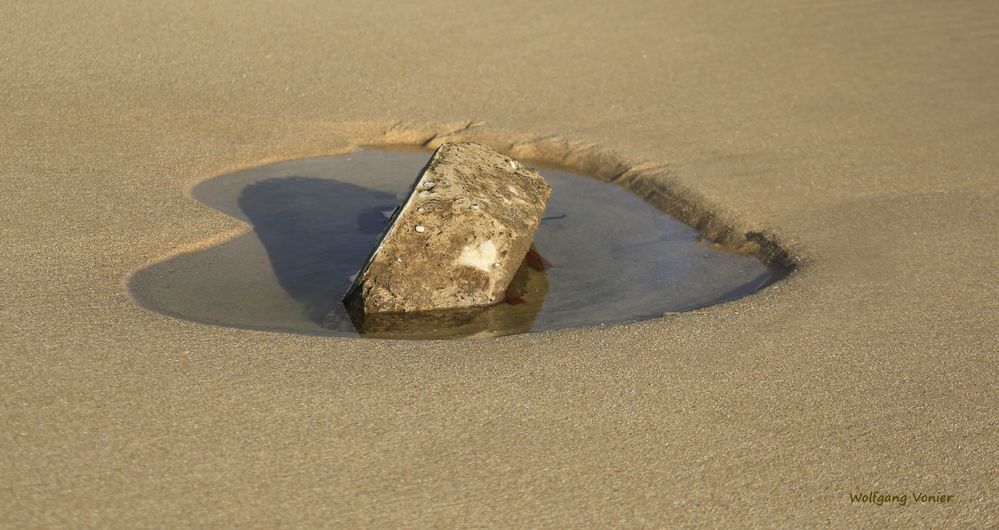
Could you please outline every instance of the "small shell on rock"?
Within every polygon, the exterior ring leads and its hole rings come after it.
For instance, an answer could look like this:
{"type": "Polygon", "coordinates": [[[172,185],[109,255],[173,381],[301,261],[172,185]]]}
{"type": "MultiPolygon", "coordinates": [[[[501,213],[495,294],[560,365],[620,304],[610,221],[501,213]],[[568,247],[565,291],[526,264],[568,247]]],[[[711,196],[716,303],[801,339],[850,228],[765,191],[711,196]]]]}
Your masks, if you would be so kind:
{"type": "Polygon", "coordinates": [[[420,225],[416,225],[415,228],[416,232],[420,233],[424,233],[426,230],[426,228],[424,226],[420,225]]]}

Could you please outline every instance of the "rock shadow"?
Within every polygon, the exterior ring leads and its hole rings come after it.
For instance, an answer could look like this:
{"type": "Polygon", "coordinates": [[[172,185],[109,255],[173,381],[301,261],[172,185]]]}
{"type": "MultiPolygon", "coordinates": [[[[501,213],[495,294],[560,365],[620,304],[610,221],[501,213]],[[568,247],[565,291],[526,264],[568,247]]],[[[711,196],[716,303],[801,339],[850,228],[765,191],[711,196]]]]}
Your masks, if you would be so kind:
{"type": "Polygon", "coordinates": [[[321,324],[325,316],[341,304],[341,299],[377,242],[387,222],[381,211],[395,209],[396,199],[392,194],[334,180],[296,176],[266,179],[243,188],[237,203],[246,215],[267,253],[279,284],[289,295],[302,304],[309,319],[321,324]]]}

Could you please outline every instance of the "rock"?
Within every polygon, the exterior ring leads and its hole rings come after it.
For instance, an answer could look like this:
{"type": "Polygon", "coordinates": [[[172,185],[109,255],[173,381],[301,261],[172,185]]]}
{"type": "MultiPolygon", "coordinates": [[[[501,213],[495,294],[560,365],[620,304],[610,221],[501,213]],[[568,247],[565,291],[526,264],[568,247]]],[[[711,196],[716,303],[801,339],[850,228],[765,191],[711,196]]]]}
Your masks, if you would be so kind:
{"type": "Polygon", "coordinates": [[[505,291],[525,258],[552,190],[536,171],[486,147],[472,143],[446,143],[437,149],[409,192],[406,200],[390,220],[386,233],[349,290],[344,300],[349,309],[358,310],[366,314],[420,312],[488,306],[503,301],[505,291]]]}

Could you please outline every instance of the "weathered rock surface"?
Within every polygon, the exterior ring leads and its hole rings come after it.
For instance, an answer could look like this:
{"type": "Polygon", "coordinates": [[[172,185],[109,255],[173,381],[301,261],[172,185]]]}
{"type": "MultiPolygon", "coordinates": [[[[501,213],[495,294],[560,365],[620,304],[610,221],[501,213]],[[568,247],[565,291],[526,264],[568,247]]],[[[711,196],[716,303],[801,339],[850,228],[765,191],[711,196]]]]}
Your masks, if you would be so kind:
{"type": "Polygon", "coordinates": [[[438,148],[416,181],[407,199],[390,221],[385,235],[344,298],[348,307],[368,314],[414,312],[487,306],[503,301],[505,292],[529,249],[552,190],[537,172],[489,148],[473,143],[447,143],[438,148]]]}
{"type": "MultiPolygon", "coordinates": [[[[536,252],[529,251],[505,292],[506,302],[483,308],[479,307],[402,313],[373,313],[363,314],[358,311],[349,311],[346,315],[357,332],[368,337],[400,339],[429,339],[482,337],[531,332],[536,317],[543,306],[548,289],[547,276],[544,268],[537,268],[542,259],[536,252]]],[[[343,316],[333,310],[322,324],[333,329],[337,329],[343,316]]]]}

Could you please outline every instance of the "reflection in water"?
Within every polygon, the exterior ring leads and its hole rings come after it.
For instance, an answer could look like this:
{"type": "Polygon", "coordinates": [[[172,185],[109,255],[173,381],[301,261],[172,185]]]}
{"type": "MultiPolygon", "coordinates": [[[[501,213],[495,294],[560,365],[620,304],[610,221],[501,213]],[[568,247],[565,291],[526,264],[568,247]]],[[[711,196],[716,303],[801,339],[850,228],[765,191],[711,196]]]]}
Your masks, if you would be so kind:
{"type": "Polygon", "coordinates": [[[542,307],[547,290],[547,275],[545,271],[536,269],[525,259],[507,290],[507,301],[489,307],[427,312],[384,314],[364,314],[352,308],[348,308],[345,314],[343,304],[329,314],[323,324],[327,328],[346,329],[343,315],[347,314],[354,329],[367,336],[387,338],[425,339],[499,335],[528,332],[532,330],[535,318],[542,307]]]}
{"type": "Polygon", "coordinates": [[[365,151],[341,156],[298,160],[243,170],[209,180],[195,188],[196,199],[253,225],[253,232],[210,249],[175,257],[135,273],[130,286],[133,295],[144,307],[189,320],[246,328],[347,336],[364,335],[399,338],[438,338],[505,334],[642,319],[730,300],[751,293],[777,278],[781,272],[754,259],[700,243],[696,232],[619,186],[559,171],[541,169],[554,191],[535,240],[549,270],[539,271],[541,260],[535,257],[535,268],[522,265],[511,291],[511,301],[490,308],[429,314],[359,318],[346,312],[340,300],[375,245],[387,221],[385,214],[396,206],[396,193],[412,183],[430,155],[423,152],[365,151]]]}

